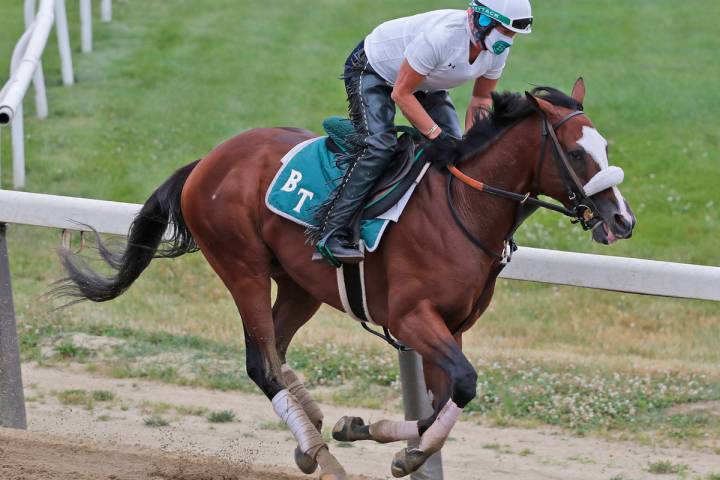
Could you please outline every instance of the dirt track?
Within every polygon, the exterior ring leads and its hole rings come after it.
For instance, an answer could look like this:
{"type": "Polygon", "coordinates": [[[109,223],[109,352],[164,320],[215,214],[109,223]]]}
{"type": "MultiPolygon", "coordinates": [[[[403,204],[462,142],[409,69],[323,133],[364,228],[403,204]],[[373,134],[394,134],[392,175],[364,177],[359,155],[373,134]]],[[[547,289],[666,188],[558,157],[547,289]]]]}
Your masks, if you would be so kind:
{"type": "MultiPolygon", "coordinates": [[[[226,393],[133,380],[118,380],[91,375],[86,372],[43,368],[23,365],[28,405],[29,430],[34,433],[0,431],[0,480],[162,480],[309,479],[317,476],[300,476],[291,460],[295,443],[288,431],[280,427],[269,403],[264,397],[233,392],[226,393]],[[152,428],[144,425],[149,402],[163,402],[177,406],[204,406],[214,410],[233,409],[237,414],[237,421],[224,424],[211,424],[202,416],[182,415],[170,411],[164,414],[171,421],[168,427],[152,428]],[[91,410],[82,405],[61,405],[56,393],[67,389],[110,390],[117,396],[114,404],[97,402],[91,410]]],[[[712,473],[720,473],[720,455],[711,451],[651,447],[625,442],[611,442],[593,438],[578,438],[550,429],[490,428],[463,420],[457,425],[443,451],[446,480],[564,479],[607,480],[614,477],[636,480],[658,478],[646,470],[649,463],[661,460],[689,466],[686,478],[701,478],[712,473]]],[[[393,455],[401,446],[360,442],[346,449],[333,442],[330,448],[354,479],[390,479],[389,465],[393,455]]],[[[332,425],[342,414],[354,413],[372,421],[382,418],[399,418],[397,413],[323,405],[327,425],[332,425]]],[[[662,478],[680,478],[668,474],[662,478]]]]}
{"type": "Polygon", "coordinates": [[[173,454],[130,447],[100,447],[36,433],[5,430],[0,430],[0,478],[7,480],[149,480],[292,480],[303,478],[261,467],[260,471],[249,465],[230,463],[197,455],[173,454]]]}

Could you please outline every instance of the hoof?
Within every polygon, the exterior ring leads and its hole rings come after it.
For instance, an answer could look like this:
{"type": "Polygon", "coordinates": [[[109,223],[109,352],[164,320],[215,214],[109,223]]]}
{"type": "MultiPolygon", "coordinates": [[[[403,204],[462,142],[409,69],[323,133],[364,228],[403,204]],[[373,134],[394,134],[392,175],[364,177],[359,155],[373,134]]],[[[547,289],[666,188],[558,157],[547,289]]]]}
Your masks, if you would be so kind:
{"type": "Polygon", "coordinates": [[[345,442],[352,442],[360,440],[370,440],[371,436],[369,432],[369,427],[366,426],[361,418],[355,417],[344,416],[334,425],[332,432],[332,436],[335,440],[345,442]]]}
{"type": "Polygon", "coordinates": [[[406,448],[396,453],[391,465],[391,473],[396,478],[400,478],[408,475],[414,472],[422,466],[430,455],[418,449],[410,448],[406,448]]]}
{"type": "Polygon", "coordinates": [[[314,473],[318,466],[318,464],[313,458],[301,451],[299,446],[296,446],[294,453],[294,459],[296,464],[301,471],[305,474],[310,474],[314,473]]]}

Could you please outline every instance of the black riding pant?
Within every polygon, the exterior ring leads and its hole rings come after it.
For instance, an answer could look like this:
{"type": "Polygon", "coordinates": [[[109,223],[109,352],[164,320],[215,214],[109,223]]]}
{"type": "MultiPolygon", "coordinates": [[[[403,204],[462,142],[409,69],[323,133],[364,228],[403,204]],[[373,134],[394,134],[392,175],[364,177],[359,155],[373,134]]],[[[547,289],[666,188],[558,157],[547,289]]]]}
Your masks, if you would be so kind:
{"type": "MultiPolygon", "coordinates": [[[[331,233],[340,228],[350,226],[356,213],[393,156],[397,145],[397,131],[395,125],[396,106],[391,97],[393,87],[372,69],[364,52],[364,41],[353,50],[346,62],[343,76],[348,97],[350,117],[356,130],[364,139],[363,151],[349,168],[336,201],[329,213],[324,229],[324,233],[331,233]]],[[[439,91],[428,93],[419,92],[414,95],[425,109],[442,130],[458,138],[463,135],[454,106],[447,91],[439,91]]]]}

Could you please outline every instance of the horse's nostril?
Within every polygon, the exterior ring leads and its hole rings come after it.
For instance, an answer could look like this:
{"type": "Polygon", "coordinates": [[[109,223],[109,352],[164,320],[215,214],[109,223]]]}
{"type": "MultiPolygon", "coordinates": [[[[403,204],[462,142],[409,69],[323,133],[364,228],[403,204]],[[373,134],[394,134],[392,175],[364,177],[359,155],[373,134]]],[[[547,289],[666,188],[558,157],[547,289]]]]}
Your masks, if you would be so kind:
{"type": "Polygon", "coordinates": [[[615,214],[614,219],[619,232],[626,234],[631,232],[633,227],[632,223],[624,216],[620,214],[615,214]]]}

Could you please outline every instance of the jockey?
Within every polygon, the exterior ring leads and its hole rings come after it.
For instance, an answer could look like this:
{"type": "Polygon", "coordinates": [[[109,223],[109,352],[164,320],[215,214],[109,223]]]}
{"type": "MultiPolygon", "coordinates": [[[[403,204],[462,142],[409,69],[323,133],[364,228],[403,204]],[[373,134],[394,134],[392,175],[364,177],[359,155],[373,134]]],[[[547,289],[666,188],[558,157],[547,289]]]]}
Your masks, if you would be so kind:
{"type": "Polygon", "coordinates": [[[345,64],[343,76],[348,97],[350,116],[356,130],[364,139],[363,149],[348,168],[348,172],[319,220],[316,249],[325,257],[333,257],[341,263],[356,263],[363,260],[363,254],[353,239],[353,225],[366,197],[392,158],[398,141],[394,121],[397,105],[405,116],[430,142],[428,149],[450,161],[462,131],[448,90],[473,80],[474,84],[471,100],[465,118],[465,131],[492,106],[491,96],[501,75],[516,34],[530,34],[533,19],[529,0],[471,0],[469,10],[439,10],[389,21],[378,26],[352,51],[345,64]]]}

